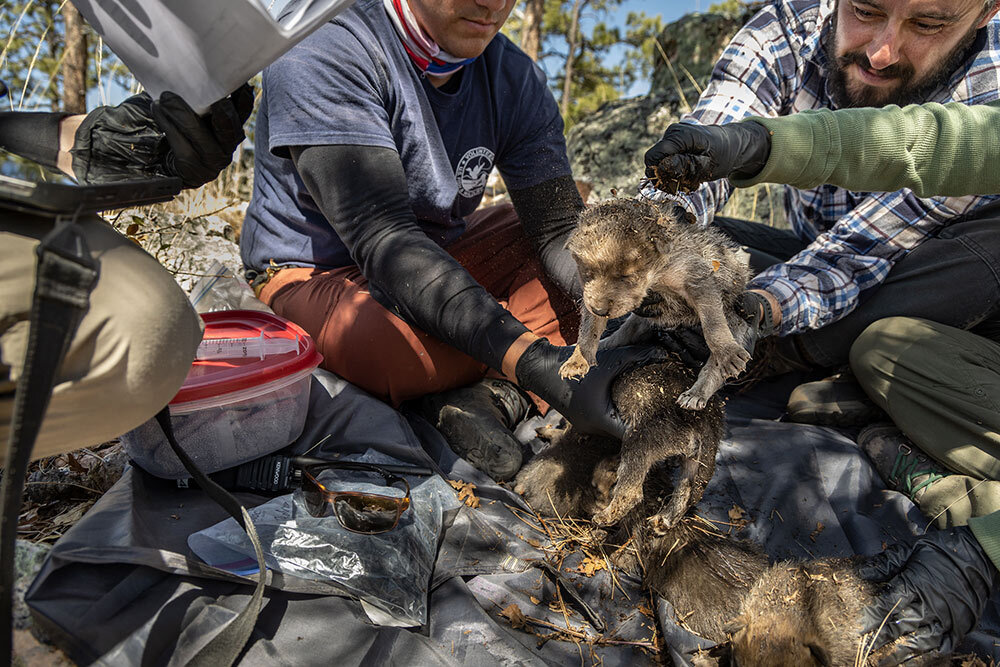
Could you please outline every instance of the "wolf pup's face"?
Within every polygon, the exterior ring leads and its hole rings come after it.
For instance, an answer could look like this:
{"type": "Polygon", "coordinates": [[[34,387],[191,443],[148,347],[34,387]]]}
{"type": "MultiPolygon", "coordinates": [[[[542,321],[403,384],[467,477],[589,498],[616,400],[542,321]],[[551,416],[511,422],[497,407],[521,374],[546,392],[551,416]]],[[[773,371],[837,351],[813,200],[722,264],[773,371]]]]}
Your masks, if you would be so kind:
{"type": "Polygon", "coordinates": [[[577,264],[581,282],[584,306],[594,314],[603,317],[616,318],[633,311],[641,304],[657,273],[661,256],[655,242],[657,212],[632,200],[612,200],[586,210],[581,216],[580,223],[566,244],[577,264]]]}

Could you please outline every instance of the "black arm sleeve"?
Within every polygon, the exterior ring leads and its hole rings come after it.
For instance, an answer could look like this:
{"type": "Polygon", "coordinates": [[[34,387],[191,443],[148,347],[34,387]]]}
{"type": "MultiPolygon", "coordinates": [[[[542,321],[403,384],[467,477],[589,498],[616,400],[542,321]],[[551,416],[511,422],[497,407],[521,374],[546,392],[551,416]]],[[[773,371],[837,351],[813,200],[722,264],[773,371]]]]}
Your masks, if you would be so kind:
{"type": "Polygon", "coordinates": [[[59,144],[59,122],[70,114],[62,113],[40,112],[0,112],[0,148],[29,159],[49,168],[57,169],[57,163],[59,144]]]}
{"type": "Polygon", "coordinates": [[[499,371],[504,353],[527,329],[474,280],[464,268],[420,229],[409,203],[407,182],[398,153],[391,149],[369,146],[328,145],[291,148],[291,153],[297,170],[307,188],[369,283],[373,297],[404,320],[499,371]]]}
{"type": "Polygon", "coordinates": [[[578,216],[585,206],[571,175],[558,177],[529,188],[510,192],[511,200],[517,212],[526,234],[536,247],[546,273],[557,285],[574,298],[580,298],[581,294],[576,264],[571,255],[565,248],[566,240],[576,225],[578,216]]]}

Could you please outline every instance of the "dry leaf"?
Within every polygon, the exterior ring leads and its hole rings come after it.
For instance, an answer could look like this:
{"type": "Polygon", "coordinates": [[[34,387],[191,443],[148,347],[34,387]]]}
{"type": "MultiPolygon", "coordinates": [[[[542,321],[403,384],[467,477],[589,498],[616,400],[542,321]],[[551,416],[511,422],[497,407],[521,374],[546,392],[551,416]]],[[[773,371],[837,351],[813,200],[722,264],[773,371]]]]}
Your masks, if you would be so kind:
{"type": "Polygon", "coordinates": [[[812,542],[816,542],[816,537],[823,531],[825,527],[823,523],[818,521],[816,529],[811,533],[809,537],[812,542]]]}
{"type": "Polygon", "coordinates": [[[533,603],[532,604],[536,605],[540,604],[540,600],[537,598],[533,596],[529,596],[529,600],[533,603]]]}
{"type": "Polygon", "coordinates": [[[71,452],[66,454],[68,464],[70,468],[73,472],[82,473],[86,473],[87,470],[71,452]]]}
{"type": "Polygon", "coordinates": [[[527,619],[516,603],[512,603],[500,612],[500,616],[508,619],[512,627],[516,629],[527,629],[527,619]]]}
{"type": "Polygon", "coordinates": [[[63,526],[61,525],[69,526],[73,525],[79,521],[94,502],[87,502],[71,508],[67,511],[52,519],[53,524],[63,526]]]}
{"type": "Polygon", "coordinates": [[[712,266],[712,271],[714,272],[718,271],[721,267],[721,263],[717,260],[712,260],[711,264],[712,266]]]}
{"type": "Polygon", "coordinates": [[[134,222],[129,224],[126,228],[125,232],[126,236],[134,237],[139,230],[139,225],[134,222]]]}
{"type": "Polygon", "coordinates": [[[606,569],[607,565],[606,561],[602,558],[597,558],[587,555],[573,571],[583,574],[584,576],[591,577],[598,571],[606,569]]]}
{"type": "Polygon", "coordinates": [[[478,508],[480,505],[480,500],[475,494],[476,485],[471,483],[455,480],[449,480],[449,484],[458,492],[458,500],[462,502],[466,505],[472,508],[478,508]]]}
{"type": "Polygon", "coordinates": [[[638,612],[647,617],[653,619],[655,615],[652,609],[644,605],[640,605],[637,609],[638,612]]]}
{"type": "Polygon", "coordinates": [[[745,520],[746,513],[744,509],[739,506],[734,504],[732,508],[729,510],[728,515],[731,521],[736,522],[745,520]]]}

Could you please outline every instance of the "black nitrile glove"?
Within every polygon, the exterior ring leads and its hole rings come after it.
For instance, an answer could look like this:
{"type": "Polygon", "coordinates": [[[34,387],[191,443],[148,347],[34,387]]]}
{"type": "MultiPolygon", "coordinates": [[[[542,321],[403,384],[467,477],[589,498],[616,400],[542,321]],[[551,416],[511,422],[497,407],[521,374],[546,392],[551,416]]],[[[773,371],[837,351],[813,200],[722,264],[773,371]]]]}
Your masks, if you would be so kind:
{"type": "Polygon", "coordinates": [[[526,349],[516,364],[515,375],[521,387],[538,395],[570,422],[574,428],[586,433],[622,438],[627,427],[617,413],[613,403],[611,390],[613,382],[622,372],[666,358],[666,352],[654,346],[635,345],[597,352],[597,364],[580,380],[565,380],[559,376],[559,368],[572,354],[573,346],[554,346],[544,339],[538,339],[526,349]]]}
{"type": "Polygon", "coordinates": [[[221,170],[230,164],[234,151],[245,138],[243,126],[252,112],[254,97],[253,88],[248,84],[244,84],[229,96],[212,104],[208,113],[202,116],[197,115],[181,97],[168,91],[163,93],[152,106],[153,118],[166,137],[171,150],[166,156],[165,163],[166,173],[180,178],[185,187],[194,188],[215,179],[221,170]]]}
{"type": "Polygon", "coordinates": [[[900,638],[885,661],[890,665],[930,651],[939,651],[950,655],[962,638],[975,627],[998,580],[998,571],[969,528],[964,526],[944,531],[935,531],[907,544],[896,544],[868,560],[859,570],[860,576],[868,581],[885,584],[873,605],[864,612],[864,632],[874,632],[885,622],[875,641],[875,649],[900,638]]]}
{"type": "Polygon", "coordinates": [[[151,113],[152,99],[148,94],[143,93],[129,98],[117,106],[101,106],[87,114],[75,135],[74,145],[71,149],[73,171],[78,181],[85,183],[100,183],[161,177],[166,175],[163,170],[163,164],[168,148],[164,135],[157,127],[151,113]]]}
{"type": "Polygon", "coordinates": [[[694,191],[701,183],[730,177],[749,178],[759,173],[768,161],[771,144],[769,131],[758,122],[748,121],[721,125],[698,125],[687,123],[674,123],[667,128],[661,140],[645,153],[646,176],[652,180],[658,189],[674,194],[679,191],[694,191]]]}
{"type": "Polygon", "coordinates": [[[766,298],[757,292],[745,291],[742,296],[742,300],[736,305],[740,316],[749,324],[749,329],[744,340],[740,341],[752,357],[758,342],[762,339],[774,334],[776,330],[773,312],[770,304],[766,298]]]}
{"type": "Polygon", "coordinates": [[[100,107],[87,114],[75,136],[74,146],[71,150],[73,171],[79,181],[86,183],[101,183],[157,177],[179,177],[186,188],[194,188],[212,180],[231,162],[233,152],[245,137],[242,126],[252,111],[253,90],[247,83],[230,96],[213,104],[206,115],[199,116],[177,95],[165,91],[157,102],[145,93],[133,96],[116,107],[100,107]]]}

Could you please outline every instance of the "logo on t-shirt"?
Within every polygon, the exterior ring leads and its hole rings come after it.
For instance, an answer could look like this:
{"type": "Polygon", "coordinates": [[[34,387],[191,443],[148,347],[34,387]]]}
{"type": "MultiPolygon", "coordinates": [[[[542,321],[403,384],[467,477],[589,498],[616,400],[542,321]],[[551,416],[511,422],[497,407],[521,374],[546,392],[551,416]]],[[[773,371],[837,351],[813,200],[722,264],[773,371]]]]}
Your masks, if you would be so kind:
{"type": "Polygon", "coordinates": [[[484,192],[489,174],[493,166],[494,153],[486,147],[479,147],[467,151],[458,164],[456,170],[456,178],[460,195],[467,198],[475,198],[484,192]]]}

